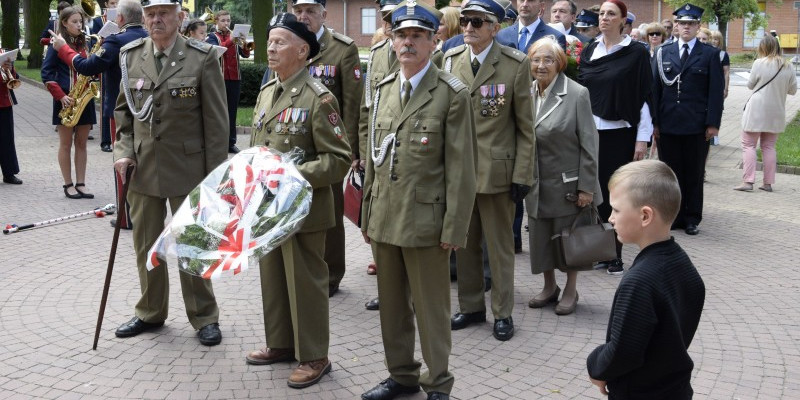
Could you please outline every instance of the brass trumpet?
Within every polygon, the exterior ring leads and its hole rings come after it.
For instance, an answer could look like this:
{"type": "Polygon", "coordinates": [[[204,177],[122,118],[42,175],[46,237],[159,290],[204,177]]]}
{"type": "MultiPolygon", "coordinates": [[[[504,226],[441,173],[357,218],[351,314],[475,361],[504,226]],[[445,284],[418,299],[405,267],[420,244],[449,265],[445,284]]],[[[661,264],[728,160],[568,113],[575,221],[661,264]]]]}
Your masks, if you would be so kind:
{"type": "Polygon", "coordinates": [[[215,15],[211,9],[207,6],[206,7],[204,12],[205,13],[200,16],[200,19],[206,22],[206,24],[214,24],[215,22],[215,15]]]}
{"type": "Polygon", "coordinates": [[[7,88],[12,90],[16,89],[20,87],[22,83],[19,79],[16,79],[14,75],[10,69],[6,68],[0,68],[0,75],[2,76],[2,80],[5,84],[7,88]]]}
{"type": "Polygon", "coordinates": [[[245,40],[238,37],[234,39],[235,44],[236,44],[244,49],[248,51],[253,51],[255,48],[255,43],[253,42],[248,42],[245,40]]]}

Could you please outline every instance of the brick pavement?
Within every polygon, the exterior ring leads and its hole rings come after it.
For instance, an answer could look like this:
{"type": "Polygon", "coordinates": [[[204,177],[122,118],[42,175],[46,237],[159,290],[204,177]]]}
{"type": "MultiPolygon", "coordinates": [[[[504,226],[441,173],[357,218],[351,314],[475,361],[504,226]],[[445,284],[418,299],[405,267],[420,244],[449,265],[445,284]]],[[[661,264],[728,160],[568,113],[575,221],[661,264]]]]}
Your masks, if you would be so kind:
{"type": "MultiPolygon", "coordinates": [[[[4,333],[0,350],[0,398],[158,398],[185,399],[260,398],[353,399],[386,376],[377,313],[364,310],[363,303],[376,294],[375,278],[364,273],[371,254],[353,225],[346,228],[348,270],[340,293],[331,300],[331,356],[334,371],[314,387],[296,391],[285,386],[292,365],[250,366],[243,363],[245,353],[265,344],[257,268],[214,284],[221,310],[222,345],[210,348],[199,345],[185,315],[173,270],[171,315],[162,329],[122,341],[112,334],[117,325],[130,318],[139,293],[130,233],[122,233],[99,350],[90,350],[112,233],[107,220],[88,219],[1,237],[0,331],[4,333]]],[[[800,387],[800,319],[795,308],[800,287],[796,265],[800,255],[800,215],[795,205],[800,189],[800,176],[779,174],[774,192],[739,193],[731,190],[739,181],[739,111],[750,93],[743,87],[733,87],[726,103],[721,145],[712,149],[708,167],[705,216],[699,236],[690,237],[676,231],[675,237],[692,257],[707,285],[706,308],[690,351],[696,363],[693,382],[698,399],[764,399],[797,398],[800,387]]],[[[451,365],[456,378],[453,397],[459,399],[603,398],[586,378],[584,357],[603,340],[612,297],[619,279],[600,272],[582,273],[579,280],[580,301],[575,314],[558,318],[550,307],[538,310],[527,309],[527,300],[541,288],[541,279],[530,274],[526,239],[523,253],[516,256],[516,337],[502,344],[491,337],[491,323],[454,332],[451,365]]],[[[21,105],[15,108],[16,138],[24,186],[0,185],[0,223],[26,223],[74,213],[112,202],[111,154],[99,152],[99,140],[90,142],[87,186],[98,196],[93,200],[70,200],[63,197],[56,159],[57,138],[50,123],[51,101],[47,93],[26,83],[18,92],[21,105]]],[[[789,97],[790,116],[800,107],[800,99],[789,97]]],[[[626,245],[623,258],[628,266],[636,252],[626,245]]],[[[420,394],[406,398],[423,399],[420,394]]]]}

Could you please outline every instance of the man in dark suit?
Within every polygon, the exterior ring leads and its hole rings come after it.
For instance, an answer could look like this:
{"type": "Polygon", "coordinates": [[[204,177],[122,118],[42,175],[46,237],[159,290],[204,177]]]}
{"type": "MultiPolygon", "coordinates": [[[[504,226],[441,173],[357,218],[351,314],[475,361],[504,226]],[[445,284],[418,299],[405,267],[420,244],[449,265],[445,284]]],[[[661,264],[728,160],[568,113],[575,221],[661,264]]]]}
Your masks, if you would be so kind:
{"type": "Polygon", "coordinates": [[[565,36],[556,30],[546,25],[538,16],[543,9],[544,2],[540,0],[517,0],[518,16],[517,23],[499,31],[496,38],[499,43],[519,50],[526,54],[531,44],[537,40],[547,35],[553,35],[562,47],[566,49],[566,40],[565,36]]]}
{"type": "Polygon", "coordinates": [[[582,43],[588,42],[589,38],[579,33],[574,23],[577,15],[577,7],[574,1],[570,0],[554,0],[550,10],[550,22],[561,22],[564,26],[567,34],[577,37],[582,43]]]}
{"type": "Polygon", "coordinates": [[[681,205],[678,216],[673,224],[673,229],[683,228],[688,235],[699,234],[698,226],[702,219],[704,166],[709,147],[709,140],[718,134],[722,114],[724,81],[718,51],[709,45],[699,42],[696,38],[703,9],[688,3],[674,12],[679,29],[678,40],[660,47],[653,62],[654,83],[654,111],[653,115],[654,135],[658,139],[659,158],[672,168],[678,179],[681,190],[681,205]]]}

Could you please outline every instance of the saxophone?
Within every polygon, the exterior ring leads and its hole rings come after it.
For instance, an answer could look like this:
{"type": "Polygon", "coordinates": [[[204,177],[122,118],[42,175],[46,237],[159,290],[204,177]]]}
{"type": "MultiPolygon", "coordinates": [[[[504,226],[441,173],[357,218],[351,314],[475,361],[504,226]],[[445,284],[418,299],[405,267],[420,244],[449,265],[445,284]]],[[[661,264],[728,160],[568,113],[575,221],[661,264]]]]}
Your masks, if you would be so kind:
{"type": "MultiPolygon", "coordinates": [[[[74,127],[77,123],[85,108],[92,98],[99,98],[100,92],[97,83],[92,81],[92,77],[81,75],[79,74],[74,85],[69,92],[68,96],[73,99],[73,103],[69,107],[65,107],[59,112],[59,116],[63,125],[67,127],[74,127]]],[[[87,56],[87,58],[99,51],[102,41],[100,37],[96,35],[87,35],[87,40],[94,39],[97,41],[87,56]]]]}

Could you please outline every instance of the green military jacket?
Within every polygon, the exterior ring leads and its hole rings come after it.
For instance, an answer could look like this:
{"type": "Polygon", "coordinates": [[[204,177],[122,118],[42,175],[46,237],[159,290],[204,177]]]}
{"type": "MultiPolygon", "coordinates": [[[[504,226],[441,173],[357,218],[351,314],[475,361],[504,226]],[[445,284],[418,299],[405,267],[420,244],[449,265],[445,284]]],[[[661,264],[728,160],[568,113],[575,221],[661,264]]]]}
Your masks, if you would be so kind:
{"type": "Polygon", "coordinates": [[[371,109],[370,140],[368,148],[383,147],[386,156],[382,163],[376,163],[374,158],[381,156],[376,150],[370,150],[367,161],[362,217],[362,228],[373,241],[406,247],[425,247],[448,243],[463,247],[466,243],[466,236],[475,197],[474,126],[467,88],[454,77],[430,63],[427,71],[403,109],[400,102],[400,72],[390,74],[377,85],[375,95],[378,99],[378,106],[371,109]],[[388,145],[381,146],[389,136],[388,145]],[[392,144],[391,135],[396,139],[392,144]]]}
{"type": "Polygon", "coordinates": [[[350,150],[336,99],[319,80],[312,78],[306,69],[301,69],[283,83],[274,78],[261,88],[254,111],[252,132],[250,146],[264,145],[280,152],[288,152],[296,147],[305,151],[305,161],[297,167],[300,173],[314,188],[311,209],[302,227],[300,232],[310,232],[328,229],[335,226],[332,184],[342,181],[350,166],[350,150]],[[284,90],[273,104],[274,94],[279,84],[284,90]]]}
{"type": "Polygon", "coordinates": [[[473,75],[468,45],[462,45],[449,50],[445,55],[444,63],[446,71],[450,72],[469,87],[472,108],[475,121],[478,151],[477,166],[477,192],[490,194],[509,191],[511,183],[532,186],[535,170],[535,143],[531,89],[530,63],[527,57],[521,52],[493,41],[492,46],[477,74],[473,75]]]}
{"type": "Polygon", "coordinates": [[[228,122],[224,82],[217,55],[209,44],[192,39],[186,39],[179,35],[173,48],[159,75],[156,70],[152,40],[147,38],[135,40],[122,48],[120,58],[125,60],[126,66],[123,77],[127,74],[114,113],[118,137],[114,149],[114,159],[129,158],[137,162],[136,172],[130,184],[130,190],[154,197],[170,197],[186,195],[212,170],[227,158],[228,122]],[[137,113],[148,103],[153,107],[151,116],[142,121],[134,116],[126,100],[126,90],[137,113]]]}

